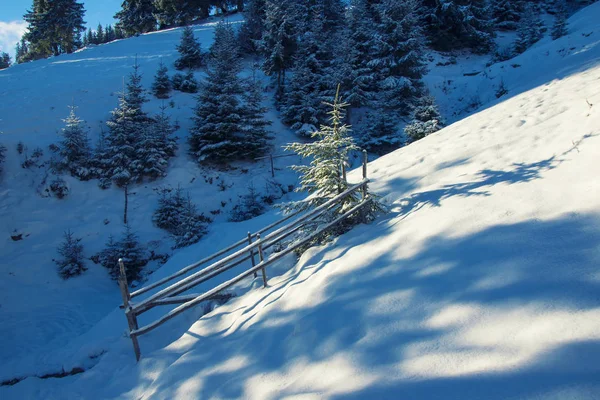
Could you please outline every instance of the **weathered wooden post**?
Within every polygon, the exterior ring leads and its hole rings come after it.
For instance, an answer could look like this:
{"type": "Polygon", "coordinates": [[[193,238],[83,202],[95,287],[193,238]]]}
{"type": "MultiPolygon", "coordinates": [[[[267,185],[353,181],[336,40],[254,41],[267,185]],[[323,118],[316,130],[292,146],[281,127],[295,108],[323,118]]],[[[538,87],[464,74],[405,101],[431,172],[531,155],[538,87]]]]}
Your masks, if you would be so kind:
{"type": "MultiPolygon", "coordinates": [[[[264,261],[264,255],[263,251],[262,242],[261,242],[258,247],[259,258],[261,263],[264,261]]],[[[262,271],[263,284],[266,289],[267,286],[267,281],[266,270],[264,267],[260,270],[262,271]]],[[[261,238],[260,239],[260,234],[257,234],[257,240],[260,242],[261,238]]]]}
{"type": "Polygon", "coordinates": [[[344,160],[342,160],[341,163],[342,172],[342,176],[343,180],[347,187],[347,177],[346,164],[344,160]]]}
{"type": "Polygon", "coordinates": [[[134,330],[138,329],[138,325],[136,316],[131,307],[130,302],[131,297],[129,292],[125,268],[123,260],[121,258],[118,260],[119,266],[119,276],[118,281],[122,296],[125,313],[126,318],[128,323],[129,331],[137,361],[139,361],[141,355],[138,341],[136,336],[130,333],[134,330]]]}
{"type": "Polygon", "coordinates": [[[274,164],[273,155],[272,153],[269,155],[270,159],[270,164],[271,166],[272,178],[276,177],[275,176],[274,171],[274,164]]]}
{"type": "MultiPolygon", "coordinates": [[[[363,157],[362,174],[363,180],[367,179],[367,168],[368,158],[367,151],[363,149],[363,157]]],[[[363,202],[366,198],[367,194],[367,185],[366,181],[363,185],[362,190],[362,198],[363,202]]]]}
{"type": "MultiPolygon", "coordinates": [[[[250,251],[251,260],[251,264],[253,268],[256,264],[255,263],[255,258],[254,251],[252,248],[250,251]]],[[[252,243],[252,236],[250,232],[248,232],[248,244],[251,245],[252,243]]],[[[257,272],[254,272],[254,278],[258,277],[257,276],[257,272]]]]}

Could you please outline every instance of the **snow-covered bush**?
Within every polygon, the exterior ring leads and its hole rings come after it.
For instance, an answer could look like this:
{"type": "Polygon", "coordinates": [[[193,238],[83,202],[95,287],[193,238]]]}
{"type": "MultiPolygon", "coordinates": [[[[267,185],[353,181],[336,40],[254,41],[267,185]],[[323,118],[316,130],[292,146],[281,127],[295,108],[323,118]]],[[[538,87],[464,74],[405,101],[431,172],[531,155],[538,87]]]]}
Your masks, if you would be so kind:
{"type": "Polygon", "coordinates": [[[184,75],[181,73],[175,73],[171,79],[172,86],[174,90],[181,90],[182,85],[185,79],[185,75],[184,75]]]}
{"type": "Polygon", "coordinates": [[[517,38],[514,45],[514,49],[516,53],[520,54],[526,51],[530,47],[541,39],[542,39],[546,30],[544,24],[539,15],[539,12],[536,12],[533,5],[528,5],[521,19],[517,33],[517,38]]]}
{"type": "Polygon", "coordinates": [[[439,130],[444,126],[434,98],[430,96],[426,96],[421,99],[419,103],[415,108],[413,114],[413,120],[403,129],[409,144],[439,130]]]}
{"type": "Polygon", "coordinates": [[[81,243],[81,238],[75,238],[73,234],[70,230],[64,233],[64,239],[57,251],[61,258],[55,259],[53,260],[58,267],[58,273],[64,280],[79,275],[87,270],[84,262],[83,247],[81,243]]]}
{"type": "Polygon", "coordinates": [[[193,72],[189,71],[185,76],[179,87],[179,91],[186,93],[197,93],[198,91],[198,83],[195,78],[193,72]]]}
{"type": "Polygon", "coordinates": [[[69,188],[65,180],[60,177],[55,177],[57,178],[53,179],[49,186],[49,189],[52,194],[56,197],[60,199],[62,199],[67,196],[69,192],[69,188]]]}

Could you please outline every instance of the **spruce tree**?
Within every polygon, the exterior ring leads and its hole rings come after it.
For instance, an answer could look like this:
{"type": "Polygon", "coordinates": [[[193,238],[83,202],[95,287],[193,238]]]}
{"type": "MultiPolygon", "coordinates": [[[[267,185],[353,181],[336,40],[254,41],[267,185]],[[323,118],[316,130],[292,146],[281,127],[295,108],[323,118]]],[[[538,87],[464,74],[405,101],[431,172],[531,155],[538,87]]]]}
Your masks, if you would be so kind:
{"type": "Polygon", "coordinates": [[[166,176],[169,159],[174,156],[177,148],[176,140],[172,137],[174,130],[170,123],[169,117],[165,112],[166,107],[162,106],[160,114],[155,117],[152,125],[142,131],[141,138],[137,151],[137,156],[140,160],[142,169],[142,175],[151,179],[155,179],[166,176]]]}
{"type": "Polygon", "coordinates": [[[171,82],[167,74],[168,70],[161,60],[158,71],[155,76],[154,81],[152,85],[152,92],[154,96],[160,99],[164,99],[169,98],[169,94],[172,88],[171,82]]]}
{"type": "Polygon", "coordinates": [[[405,127],[404,132],[409,143],[419,140],[437,131],[443,127],[443,122],[434,98],[430,96],[425,96],[415,108],[413,115],[413,121],[405,127]]]}
{"type": "Polygon", "coordinates": [[[427,36],[434,49],[441,51],[449,51],[455,49],[469,48],[478,53],[487,53],[492,50],[494,43],[493,20],[491,14],[492,10],[487,0],[427,0],[424,2],[425,8],[425,20],[427,36]]]}
{"type": "Polygon", "coordinates": [[[92,174],[90,170],[90,164],[92,152],[84,125],[84,121],[79,118],[75,113],[76,106],[70,106],[70,114],[64,121],[66,126],[62,130],[62,139],[59,147],[60,149],[59,154],[61,158],[58,164],[60,169],[66,169],[74,176],[82,180],[87,180],[91,178],[92,174]]]}
{"type": "Polygon", "coordinates": [[[103,26],[100,24],[98,24],[96,31],[96,40],[97,44],[102,44],[106,42],[105,34],[103,26]]]}
{"type": "Polygon", "coordinates": [[[516,30],[518,26],[524,7],[523,1],[517,0],[494,0],[492,3],[492,15],[495,21],[496,27],[502,30],[516,30]]]}
{"type": "Polygon", "coordinates": [[[131,282],[140,278],[142,269],[149,261],[147,251],[139,242],[138,237],[127,223],[119,241],[115,241],[112,235],[111,235],[103,250],[96,256],[102,266],[108,269],[109,274],[113,279],[117,279],[120,274],[120,269],[118,261],[121,257],[125,266],[127,281],[131,282]]]}
{"type": "Polygon", "coordinates": [[[156,19],[154,15],[155,11],[153,0],[124,0],[122,4],[122,9],[114,15],[114,18],[118,20],[117,26],[118,26],[125,36],[129,36],[149,32],[156,30],[156,19]]]}
{"type": "Polygon", "coordinates": [[[517,33],[517,38],[514,45],[515,52],[522,53],[542,38],[546,29],[539,15],[535,10],[533,5],[528,5],[521,19],[517,33]]]}
{"type": "Polygon", "coordinates": [[[239,31],[238,35],[241,51],[247,54],[255,54],[259,51],[258,42],[261,40],[264,29],[265,13],[265,0],[250,0],[244,14],[245,20],[239,31]]]}
{"type": "Polygon", "coordinates": [[[235,34],[231,25],[222,21],[215,28],[215,41],[211,49],[211,58],[206,79],[201,88],[192,119],[194,124],[190,131],[189,143],[192,157],[199,162],[227,163],[239,159],[245,158],[247,145],[243,131],[243,112],[240,102],[240,98],[242,94],[242,86],[238,75],[241,70],[241,64],[239,59],[235,34]]]}
{"type": "Polygon", "coordinates": [[[175,61],[175,67],[177,70],[190,69],[196,69],[202,67],[204,64],[204,57],[201,50],[201,46],[195,37],[193,29],[191,26],[187,26],[183,29],[180,43],[177,47],[177,50],[181,56],[175,61]]]}
{"type": "Polygon", "coordinates": [[[245,137],[246,147],[246,157],[253,158],[260,156],[266,153],[269,147],[268,141],[273,137],[267,128],[272,124],[265,119],[265,113],[269,110],[262,105],[264,98],[260,81],[254,75],[252,79],[248,84],[243,96],[244,103],[243,108],[243,133],[245,137]]]}
{"type": "Polygon", "coordinates": [[[331,83],[330,69],[332,50],[331,44],[328,40],[325,28],[324,13],[322,8],[316,6],[310,10],[312,12],[308,30],[299,42],[291,79],[289,85],[285,90],[282,102],[281,114],[285,123],[289,125],[298,135],[310,136],[327,118],[327,112],[324,102],[332,98],[335,83],[331,83]]]}
{"type": "Polygon", "coordinates": [[[9,54],[5,52],[1,52],[0,55],[0,70],[5,69],[11,66],[11,59],[9,54]]]}
{"type": "Polygon", "coordinates": [[[110,42],[116,39],[114,30],[112,26],[110,24],[105,27],[105,42],[110,42]]]}
{"type": "MultiPolygon", "coordinates": [[[[329,104],[331,108],[330,114],[330,125],[324,125],[312,135],[317,141],[308,143],[294,143],[287,145],[285,149],[296,153],[303,158],[307,158],[311,160],[309,165],[301,165],[291,167],[300,174],[300,185],[295,191],[306,191],[313,194],[309,199],[289,204],[285,208],[292,209],[302,209],[314,207],[319,205],[347,189],[347,183],[342,176],[342,163],[346,163],[350,152],[358,149],[349,133],[350,127],[343,123],[344,117],[344,111],[348,104],[340,101],[338,91],[333,102],[329,104]]],[[[348,196],[343,202],[342,211],[358,201],[355,196],[348,196]]]]}
{"type": "Polygon", "coordinates": [[[239,222],[251,219],[264,213],[265,211],[265,205],[260,201],[258,193],[252,184],[248,188],[248,192],[242,196],[232,210],[228,221],[239,222]]]}
{"type": "Polygon", "coordinates": [[[86,35],[85,43],[87,43],[87,45],[96,44],[96,39],[93,32],[91,28],[88,28],[86,35]]]}
{"type": "Polygon", "coordinates": [[[555,40],[568,34],[567,22],[568,14],[566,6],[564,0],[560,0],[556,6],[556,10],[555,19],[552,29],[551,34],[552,39],[555,40]]]}
{"type": "Polygon", "coordinates": [[[23,17],[28,24],[27,31],[23,37],[28,43],[27,51],[24,57],[24,61],[32,60],[65,53],[73,53],[81,44],[79,40],[80,34],[85,31],[85,23],[83,19],[85,11],[83,5],[75,0],[33,0],[32,8],[23,17]]]}
{"type": "Polygon", "coordinates": [[[61,258],[53,260],[58,267],[58,273],[64,280],[79,275],[88,269],[84,264],[83,245],[79,242],[83,239],[74,237],[73,233],[69,230],[64,233],[64,239],[58,249],[58,252],[61,258]]]}

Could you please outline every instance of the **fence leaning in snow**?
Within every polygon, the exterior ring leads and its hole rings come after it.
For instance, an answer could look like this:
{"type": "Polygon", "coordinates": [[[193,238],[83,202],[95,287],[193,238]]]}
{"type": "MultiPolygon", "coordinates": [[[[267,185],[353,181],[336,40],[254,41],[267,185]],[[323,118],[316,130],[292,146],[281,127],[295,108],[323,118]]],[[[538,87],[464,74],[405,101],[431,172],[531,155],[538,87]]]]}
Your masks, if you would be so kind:
{"type": "MultiPolygon", "coordinates": [[[[126,267],[121,259],[119,260],[120,276],[118,280],[123,300],[123,305],[136,358],[139,362],[141,355],[138,337],[151,331],[181,313],[205,301],[218,298],[221,292],[249,276],[261,272],[264,288],[267,284],[266,267],[302,246],[322,233],[357,212],[372,201],[367,189],[367,154],[363,151],[362,181],[351,186],[346,190],[313,210],[292,213],[252,234],[249,232],[247,237],[211,255],[181,269],[177,272],[154,283],[134,291],[130,293],[126,277],[126,267]],[[361,201],[329,223],[319,227],[312,233],[282,250],[265,257],[265,250],[282,241],[322,215],[340,205],[342,200],[358,191],[361,191],[361,201]],[[233,278],[226,281],[201,294],[181,294],[212,278],[241,264],[250,260],[250,267],[233,278]],[[138,316],[157,306],[180,304],[156,320],[142,327],[138,327],[138,316]],[[196,272],[169,285],[139,302],[131,300],[176,279],[212,261],[213,263],[196,272]],[[293,218],[294,220],[262,237],[261,236],[293,218]],[[224,255],[237,249],[238,250],[228,255],[224,255]]],[[[342,176],[346,178],[345,167],[342,167],[342,176]]]]}

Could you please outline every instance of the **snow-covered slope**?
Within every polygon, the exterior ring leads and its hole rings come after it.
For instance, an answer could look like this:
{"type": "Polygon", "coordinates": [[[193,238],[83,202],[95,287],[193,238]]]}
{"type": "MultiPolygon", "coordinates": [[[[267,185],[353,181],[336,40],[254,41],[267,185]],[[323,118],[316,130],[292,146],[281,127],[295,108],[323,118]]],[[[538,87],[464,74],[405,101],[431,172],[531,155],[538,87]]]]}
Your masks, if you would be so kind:
{"type": "MultiPolygon", "coordinates": [[[[383,196],[392,211],[371,224],[360,226],[325,247],[309,249],[291,271],[271,271],[268,289],[256,288],[191,324],[195,316],[184,317],[141,338],[143,359],[136,365],[128,339],[122,335],[126,323],[121,311],[115,310],[90,332],[69,345],[58,362],[68,370],[100,349],[107,352],[90,362],[94,366],[83,374],[59,379],[29,378],[13,386],[0,388],[0,398],[119,398],[146,399],[249,398],[258,399],[299,398],[600,399],[600,178],[600,31],[600,3],[596,3],[571,18],[572,34],[556,42],[541,44],[519,57],[521,81],[515,73],[508,87],[526,90],[461,121],[425,139],[370,163],[371,190],[383,196]],[[176,334],[181,337],[171,343],[165,339],[176,334]],[[557,69],[543,62],[551,57],[557,69]]],[[[165,273],[196,257],[192,250],[165,265],[165,273]]],[[[268,222],[272,214],[235,227],[240,230],[268,222]]],[[[356,170],[349,179],[360,179],[356,170]]]]}
{"type": "MultiPolygon", "coordinates": [[[[49,167],[24,169],[20,163],[39,146],[49,158],[48,145],[60,141],[59,132],[72,104],[77,105],[77,114],[89,124],[91,141],[93,145],[117,103],[118,94],[136,59],[143,75],[142,84],[149,89],[161,59],[169,68],[170,76],[176,71],[171,67],[178,54],[176,48],[181,36],[181,28],[153,33],[84,49],[76,53],[14,66],[0,73],[0,143],[7,147],[4,171],[0,176],[0,347],[0,382],[14,378],[60,371],[63,358],[52,359],[53,350],[60,349],[79,335],[87,331],[114,309],[119,300],[118,288],[102,266],[87,262],[88,271],[80,277],[64,282],[58,275],[52,259],[65,231],[69,230],[82,239],[85,257],[89,257],[103,248],[110,234],[119,237],[123,230],[123,191],[114,187],[104,191],[97,188],[97,181],[80,182],[70,177],[64,177],[70,187],[70,194],[62,200],[45,196],[43,180],[49,167]],[[16,151],[19,141],[29,148],[22,155],[16,151]],[[16,231],[24,240],[14,241],[10,237],[16,231]]],[[[215,246],[226,244],[230,241],[219,232],[231,230],[236,240],[246,234],[246,227],[225,223],[231,209],[251,184],[260,192],[277,189],[276,183],[286,187],[295,181],[295,175],[284,167],[296,158],[276,160],[276,177],[272,180],[268,161],[238,166],[236,170],[220,171],[199,168],[187,155],[187,135],[195,99],[194,95],[172,91],[172,98],[166,101],[168,115],[182,127],[178,132],[180,147],[178,155],[170,164],[167,178],[131,188],[129,202],[129,222],[144,244],[157,253],[171,253],[172,242],[165,232],[154,227],[151,220],[157,201],[156,187],[169,185],[189,190],[200,211],[216,221],[209,228],[211,234],[199,245],[189,250],[191,255],[179,254],[174,268],[203,254],[210,254],[215,246]]],[[[205,50],[210,47],[216,20],[194,27],[195,34],[205,50]]],[[[268,116],[277,135],[274,145],[278,153],[280,145],[293,139],[272,111],[268,116]]],[[[150,97],[143,108],[150,113],[156,112],[164,101],[150,97]]],[[[242,17],[233,14],[229,21],[238,25],[242,17]]],[[[158,266],[155,261],[148,268],[153,269],[158,266]]],[[[195,74],[201,79],[203,72],[195,74]]]]}

